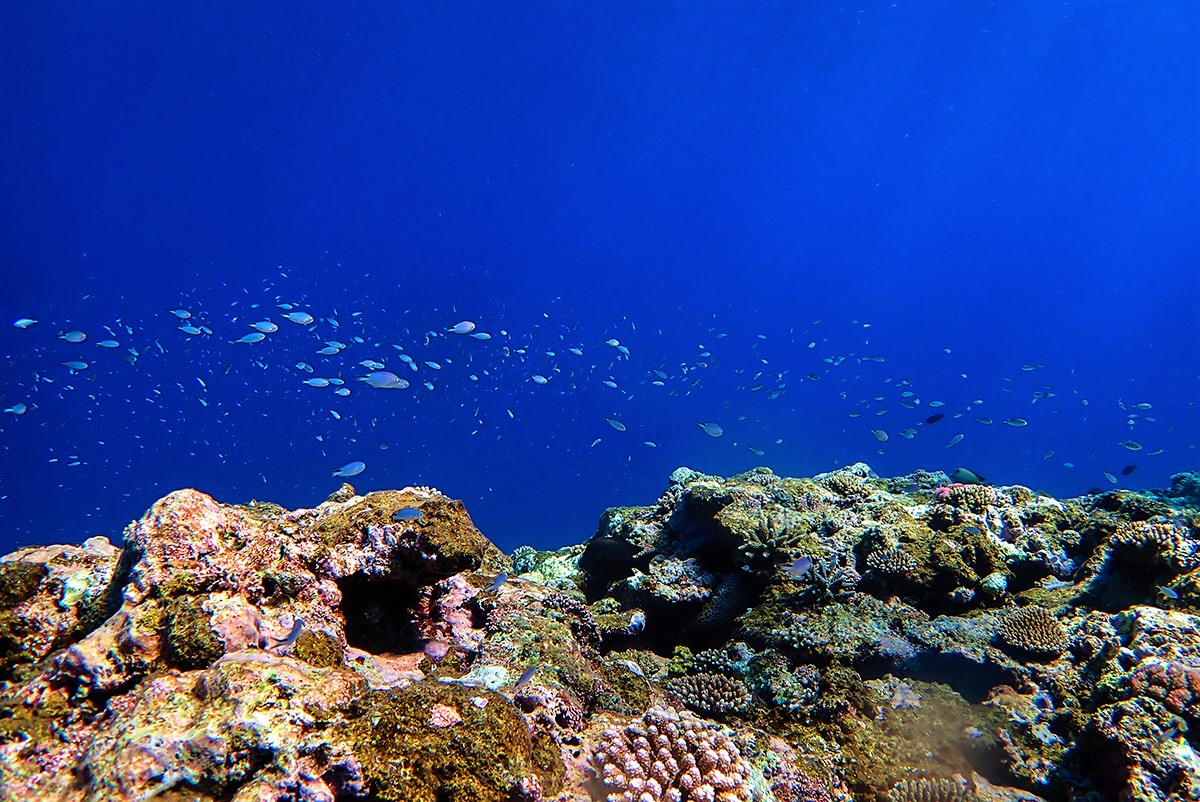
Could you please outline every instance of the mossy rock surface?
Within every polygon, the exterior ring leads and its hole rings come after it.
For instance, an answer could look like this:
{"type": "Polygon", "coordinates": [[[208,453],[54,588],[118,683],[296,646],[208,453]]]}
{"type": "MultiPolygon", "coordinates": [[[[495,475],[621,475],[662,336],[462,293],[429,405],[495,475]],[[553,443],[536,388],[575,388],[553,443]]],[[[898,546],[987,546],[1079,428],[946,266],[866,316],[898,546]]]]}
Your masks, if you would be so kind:
{"type": "Polygon", "coordinates": [[[325,632],[317,631],[303,630],[298,637],[292,651],[293,656],[311,665],[322,668],[338,667],[344,665],[344,654],[341,645],[337,639],[325,632]]]}
{"type": "Polygon", "coordinates": [[[224,654],[224,645],[212,628],[210,616],[202,607],[198,597],[182,596],[168,602],[164,621],[166,638],[164,657],[171,666],[187,670],[206,668],[224,654]]]}
{"type": "Polygon", "coordinates": [[[0,609],[12,607],[28,600],[35,594],[40,583],[49,574],[46,566],[39,563],[17,562],[0,564],[0,609]]]}
{"type": "Polygon", "coordinates": [[[564,769],[560,759],[542,743],[536,743],[518,710],[502,694],[427,680],[400,690],[368,691],[358,702],[358,714],[351,720],[349,734],[374,800],[393,802],[501,802],[515,798],[515,789],[523,777],[537,776],[546,792],[561,786],[564,769]]]}
{"type": "Polygon", "coordinates": [[[312,524],[313,530],[326,545],[333,546],[356,541],[369,527],[396,527],[415,532],[419,539],[421,553],[436,555],[437,573],[441,576],[449,576],[460,572],[477,570],[486,565],[507,566],[504,555],[475,527],[462,502],[442,496],[433,497],[411,491],[374,491],[325,515],[312,524]],[[422,516],[417,520],[393,521],[395,512],[409,508],[420,510],[422,516]]]}

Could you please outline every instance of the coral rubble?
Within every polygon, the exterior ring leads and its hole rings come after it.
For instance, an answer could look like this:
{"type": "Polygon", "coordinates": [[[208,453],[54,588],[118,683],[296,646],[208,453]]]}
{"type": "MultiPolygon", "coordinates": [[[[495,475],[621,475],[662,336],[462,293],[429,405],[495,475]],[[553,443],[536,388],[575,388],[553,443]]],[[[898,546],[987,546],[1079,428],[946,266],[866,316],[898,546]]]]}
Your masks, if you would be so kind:
{"type": "Polygon", "coordinates": [[[549,553],[522,546],[507,558],[476,529],[461,503],[419,486],[362,495],[346,484],[316,508],[290,511],[272,504],[226,505],[192,489],[169,494],[126,530],[121,547],[96,537],[81,545],[26,548],[0,559],[0,799],[265,801],[572,802],[984,802],[990,800],[1178,800],[1200,798],[1200,524],[1194,473],[1178,475],[1167,492],[1114,491],[1059,501],[1026,488],[953,483],[933,471],[885,480],[861,463],[810,479],[781,477],[764,468],[727,478],[679,468],[656,504],[609,509],[587,541],[549,553]]]}

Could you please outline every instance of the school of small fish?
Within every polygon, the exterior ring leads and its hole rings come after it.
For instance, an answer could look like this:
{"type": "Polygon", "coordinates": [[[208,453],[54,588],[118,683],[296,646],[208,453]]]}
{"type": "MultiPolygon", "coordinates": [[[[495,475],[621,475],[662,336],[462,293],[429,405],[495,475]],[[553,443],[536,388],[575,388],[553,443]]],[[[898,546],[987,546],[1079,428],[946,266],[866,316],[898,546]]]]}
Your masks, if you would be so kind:
{"type": "MultiPolygon", "coordinates": [[[[864,331],[858,347],[836,351],[820,320],[779,332],[734,337],[714,326],[701,332],[691,353],[656,350],[633,319],[616,320],[607,331],[589,331],[554,308],[520,327],[446,314],[439,324],[414,327],[392,319],[381,324],[361,311],[342,312],[271,296],[268,290],[216,310],[187,302],[136,325],[120,318],[88,325],[73,320],[50,321],[51,315],[17,318],[11,323],[46,360],[34,374],[7,380],[0,388],[0,428],[35,424],[47,394],[99,401],[102,376],[132,368],[130,387],[144,388],[117,400],[132,410],[194,404],[221,418],[241,401],[218,386],[246,385],[245,369],[260,370],[267,385],[250,388],[250,395],[296,388],[326,408],[318,414],[340,428],[313,431],[324,469],[335,478],[353,478],[368,471],[368,448],[388,449],[388,414],[418,423],[430,414],[448,416],[475,436],[503,437],[527,398],[552,399],[561,416],[586,420],[587,437],[560,445],[598,450],[617,449],[631,461],[636,450],[666,455],[686,437],[687,420],[712,448],[730,448],[757,458],[788,457],[778,421],[787,419],[844,435],[845,452],[829,456],[831,466],[921,442],[937,424],[936,446],[961,452],[994,421],[1032,433],[1069,407],[1089,408],[1090,399],[1020,375],[1045,376],[1053,369],[1039,362],[1024,363],[1001,383],[989,401],[945,388],[931,398],[901,373],[889,373],[889,357],[871,351],[870,324],[851,320],[850,329],[864,331]],[[154,382],[155,365],[165,360],[192,364],[195,382],[154,382]],[[816,393],[845,418],[805,419],[816,393]],[[781,340],[789,357],[767,349],[772,339],[781,340]],[[664,414],[663,403],[678,406],[676,414],[664,414]],[[650,406],[639,400],[652,394],[659,400],[650,406]],[[433,412],[424,398],[436,398],[433,412]]],[[[1151,401],[1112,399],[1106,407],[1122,434],[1140,436],[1113,440],[1109,464],[1095,473],[1114,485],[1138,468],[1114,456],[1121,452],[1158,457],[1171,427],[1159,427],[1151,401]]],[[[51,451],[50,462],[83,465],[82,448],[69,443],[51,451]]],[[[555,428],[539,407],[538,415],[548,433],[555,428]]],[[[1036,442],[1021,431],[1020,448],[1036,442]]],[[[1044,447],[1046,460],[1062,452],[1044,447]]]]}

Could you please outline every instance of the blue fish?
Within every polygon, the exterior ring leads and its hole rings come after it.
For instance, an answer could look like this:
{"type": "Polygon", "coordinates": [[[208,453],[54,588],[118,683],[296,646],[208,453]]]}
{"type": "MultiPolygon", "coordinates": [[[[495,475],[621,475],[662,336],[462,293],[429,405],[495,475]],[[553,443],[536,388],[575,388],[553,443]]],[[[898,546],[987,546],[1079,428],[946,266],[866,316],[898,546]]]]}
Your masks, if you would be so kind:
{"type": "Polygon", "coordinates": [[[392,520],[398,522],[414,521],[423,519],[423,514],[421,510],[414,508],[408,507],[397,510],[392,516],[392,520]]]}
{"type": "Polygon", "coordinates": [[[530,682],[537,670],[538,666],[536,664],[526,669],[519,677],[514,687],[514,690],[520,690],[530,682]]]}
{"type": "Polygon", "coordinates": [[[498,590],[507,580],[509,576],[505,573],[500,573],[487,589],[487,592],[492,592],[498,590]]]}
{"type": "Polygon", "coordinates": [[[303,629],[303,620],[295,616],[292,628],[288,635],[282,639],[271,638],[267,637],[263,639],[262,648],[269,650],[285,648],[292,646],[297,640],[303,629]]]}
{"type": "Polygon", "coordinates": [[[810,557],[804,556],[798,558],[790,565],[785,568],[785,572],[793,579],[798,579],[808,572],[812,566],[812,561],[810,557]]]}
{"type": "Polygon", "coordinates": [[[340,468],[333,471],[332,475],[335,477],[351,477],[359,475],[365,470],[366,466],[365,462],[359,461],[355,461],[346,464],[340,468]]]}

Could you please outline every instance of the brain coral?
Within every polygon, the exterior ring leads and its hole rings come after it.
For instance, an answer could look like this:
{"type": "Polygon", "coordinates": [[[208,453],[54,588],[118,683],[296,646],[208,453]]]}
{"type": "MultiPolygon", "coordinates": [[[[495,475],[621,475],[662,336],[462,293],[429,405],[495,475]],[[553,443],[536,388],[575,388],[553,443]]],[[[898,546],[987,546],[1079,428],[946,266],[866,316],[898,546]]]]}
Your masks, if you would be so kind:
{"type": "Polygon", "coordinates": [[[1004,615],[999,626],[1000,637],[1010,646],[1036,655],[1055,657],[1064,651],[1069,640],[1066,631],[1056,618],[1045,608],[1038,606],[1030,606],[1014,609],[1004,615]]]}
{"type": "Polygon", "coordinates": [[[751,796],[748,786],[749,767],[733,740],[713,724],[704,721],[687,712],[678,712],[671,708],[653,707],[638,720],[623,728],[609,727],[593,750],[593,763],[607,793],[606,802],[749,802],[751,796]]]}

